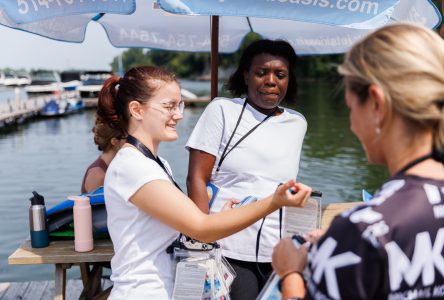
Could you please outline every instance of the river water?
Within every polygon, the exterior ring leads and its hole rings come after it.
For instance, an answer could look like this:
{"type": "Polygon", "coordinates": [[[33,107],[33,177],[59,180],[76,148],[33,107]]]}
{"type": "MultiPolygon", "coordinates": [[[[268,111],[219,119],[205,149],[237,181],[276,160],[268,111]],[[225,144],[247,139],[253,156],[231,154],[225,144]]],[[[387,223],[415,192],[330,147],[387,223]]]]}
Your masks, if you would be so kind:
{"type": "MultiPolygon", "coordinates": [[[[53,279],[54,270],[52,265],[14,266],[7,265],[7,258],[29,234],[28,219],[29,200],[32,191],[36,190],[45,197],[46,205],[50,207],[63,200],[69,195],[79,193],[84,170],[100,154],[93,142],[92,128],[94,121],[94,110],[87,110],[77,114],[55,119],[36,119],[5,132],[0,132],[0,267],[0,282],[9,281],[44,280],[53,279]]],[[[364,154],[358,141],[349,131],[348,111],[341,96],[337,96],[338,85],[320,82],[310,82],[301,84],[300,98],[294,108],[299,111],[307,118],[308,130],[304,143],[298,180],[310,185],[324,193],[323,202],[360,201],[363,187],[372,193],[388,175],[382,167],[368,166],[364,154]]],[[[163,144],[160,148],[160,155],[166,158],[172,166],[179,185],[184,188],[187,170],[188,158],[184,145],[203,109],[201,106],[196,108],[186,108],[184,118],[178,127],[179,139],[173,143],[163,144]]],[[[193,91],[198,92],[209,88],[209,84],[201,83],[184,82],[183,86],[193,91]]],[[[2,90],[0,94],[0,102],[9,97],[14,100],[14,90],[2,90]]],[[[78,277],[78,271],[69,271],[68,277],[78,277]]],[[[268,144],[264,137],[264,148],[268,144]]]]}

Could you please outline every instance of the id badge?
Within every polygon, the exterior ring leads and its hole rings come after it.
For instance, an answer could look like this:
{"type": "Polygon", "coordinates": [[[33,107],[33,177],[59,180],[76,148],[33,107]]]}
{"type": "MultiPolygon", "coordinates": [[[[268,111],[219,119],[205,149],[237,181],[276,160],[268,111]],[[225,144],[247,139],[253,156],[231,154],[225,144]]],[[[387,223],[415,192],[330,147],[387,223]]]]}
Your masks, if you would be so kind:
{"type": "Polygon", "coordinates": [[[217,194],[219,190],[219,187],[210,182],[207,185],[207,192],[209,204],[210,209],[213,203],[216,198],[217,194]]]}

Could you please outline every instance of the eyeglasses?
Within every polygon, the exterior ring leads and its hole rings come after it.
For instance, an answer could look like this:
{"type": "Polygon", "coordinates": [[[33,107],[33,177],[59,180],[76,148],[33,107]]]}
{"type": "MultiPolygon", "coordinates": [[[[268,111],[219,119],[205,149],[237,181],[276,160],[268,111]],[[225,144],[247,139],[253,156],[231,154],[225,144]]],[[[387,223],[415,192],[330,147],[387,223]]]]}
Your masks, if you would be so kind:
{"type": "MultiPolygon", "coordinates": [[[[184,101],[181,101],[177,103],[175,102],[171,102],[161,103],[163,110],[161,111],[165,111],[165,110],[170,114],[168,115],[172,116],[176,114],[180,114],[183,115],[185,105],[184,101]]],[[[152,108],[153,108],[160,111],[162,110],[158,109],[157,108],[152,106],[152,108]]]]}

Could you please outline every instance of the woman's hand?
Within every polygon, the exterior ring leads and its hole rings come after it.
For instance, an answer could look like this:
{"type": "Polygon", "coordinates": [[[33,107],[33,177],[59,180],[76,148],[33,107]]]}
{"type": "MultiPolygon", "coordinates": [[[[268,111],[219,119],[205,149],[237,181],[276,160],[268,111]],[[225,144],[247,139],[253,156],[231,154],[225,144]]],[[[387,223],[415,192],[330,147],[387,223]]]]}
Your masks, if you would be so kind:
{"type": "Polygon", "coordinates": [[[312,244],[314,244],[318,242],[322,237],[325,233],[325,230],[321,229],[316,229],[312,231],[311,231],[306,234],[303,235],[303,236],[306,240],[312,244]]]}
{"type": "Polygon", "coordinates": [[[234,198],[232,198],[227,202],[225,203],[221,210],[222,211],[231,210],[233,205],[236,204],[238,204],[240,201],[234,198]]]}
{"type": "Polygon", "coordinates": [[[301,183],[296,183],[293,179],[287,182],[278,186],[278,187],[273,195],[273,199],[272,202],[280,207],[284,206],[303,207],[310,196],[312,189],[308,186],[301,183]],[[289,190],[291,187],[295,191],[297,191],[296,194],[292,194],[289,190]]]}
{"type": "Polygon", "coordinates": [[[285,275],[295,271],[299,272],[303,272],[306,264],[307,259],[307,255],[308,249],[303,245],[298,248],[295,247],[293,242],[291,238],[287,238],[281,240],[274,248],[272,256],[272,265],[274,270],[281,278],[285,275]]]}

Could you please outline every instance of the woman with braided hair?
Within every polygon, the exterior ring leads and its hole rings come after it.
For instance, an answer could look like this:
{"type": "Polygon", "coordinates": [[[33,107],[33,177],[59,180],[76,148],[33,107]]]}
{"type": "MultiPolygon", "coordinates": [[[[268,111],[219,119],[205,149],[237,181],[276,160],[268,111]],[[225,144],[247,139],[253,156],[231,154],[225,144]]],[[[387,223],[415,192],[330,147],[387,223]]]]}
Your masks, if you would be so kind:
{"type": "Polygon", "coordinates": [[[96,118],[95,125],[92,130],[94,134],[94,141],[97,146],[99,151],[102,151],[101,155],[87,168],[82,182],[81,193],[91,192],[97,189],[98,187],[103,186],[106,171],[108,166],[122,145],[126,138],[124,133],[117,129],[112,128],[103,123],[98,115],[96,118]]]}

